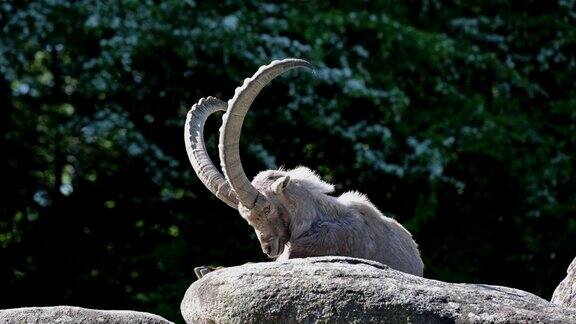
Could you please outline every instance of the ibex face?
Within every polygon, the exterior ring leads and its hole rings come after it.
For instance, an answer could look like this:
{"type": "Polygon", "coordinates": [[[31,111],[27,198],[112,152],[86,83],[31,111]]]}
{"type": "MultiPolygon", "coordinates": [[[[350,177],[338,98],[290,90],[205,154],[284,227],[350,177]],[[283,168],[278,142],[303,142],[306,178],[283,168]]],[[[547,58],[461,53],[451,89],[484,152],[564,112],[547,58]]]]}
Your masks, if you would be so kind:
{"type": "Polygon", "coordinates": [[[238,209],[241,215],[254,229],[261,245],[262,251],[271,258],[277,258],[284,250],[285,245],[290,238],[290,221],[287,208],[283,205],[283,191],[290,181],[290,177],[282,175],[282,171],[269,170],[259,173],[251,183],[265,199],[266,203],[260,206],[249,209],[240,204],[238,209]]]}

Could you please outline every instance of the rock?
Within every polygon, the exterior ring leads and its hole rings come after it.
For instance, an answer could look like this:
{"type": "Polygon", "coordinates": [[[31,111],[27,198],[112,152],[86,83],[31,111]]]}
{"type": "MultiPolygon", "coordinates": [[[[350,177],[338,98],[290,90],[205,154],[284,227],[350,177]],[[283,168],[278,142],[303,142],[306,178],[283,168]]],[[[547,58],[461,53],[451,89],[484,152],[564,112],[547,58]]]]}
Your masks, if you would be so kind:
{"type": "Polygon", "coordinates": [[[449,283],[418,277],[394,270],[377,262],[343,257],[320,257],[277,262],[255,263],[223,269],[209,273],[189,287],[181,304],[182,314],[187,323],[270,323],[274,322],[291,323],[464,323],[576,323],[576,309],[560,307],[527,292],[510,288],[478,284],[463,284],[449,283]]]}
{"type": "Polygon", "coordinates": [[[576,257],[572,262],[568,268],[566,277],[558,286],[554,292],[551,300],[553,303],[567,307],[571,307],[576,308],[576,257]]]}
{"type": "Polygon", "coordinates": [[[59,324],[85,323],[110,324],[114,323],[139,324],[169,324],[170,322],[159,316],[149,313],[133,311],[105,310],[98,310],[69,306],[55,306],[53,307],[29,307],[0,310],[0,324],[18,324],[23,323],[46,324],[58,323],[59,324]]]}

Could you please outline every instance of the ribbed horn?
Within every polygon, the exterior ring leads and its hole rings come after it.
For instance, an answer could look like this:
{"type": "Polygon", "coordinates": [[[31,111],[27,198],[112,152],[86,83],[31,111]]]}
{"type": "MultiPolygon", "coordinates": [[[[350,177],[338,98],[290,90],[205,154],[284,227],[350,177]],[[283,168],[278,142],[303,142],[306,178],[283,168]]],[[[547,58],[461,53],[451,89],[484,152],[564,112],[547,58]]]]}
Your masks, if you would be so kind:
{"type": "Polygon", "coordinates": [[[207,118],[213,113],[219,111],[226,111],[227,105],[225,102],[213,97],[201,98],[197,103],[192,106],[187,115],[184,134],[185,143],[187,154],[195,172],[205,186],[218,198],[230,206],[236,209],[238,208],[238,199],[236,194],[224,177],[215,166],[209,156],[206,150],[203,131],[207,118]]]}
{"type": "Polygon", "coordinates": [[[240,158],[239,149],[239,142],[241,130],[245,116],[253,101],[262,89],[277,76],[289,70],[300,67],[313,69],[313,66],[305,60],[289,58],[288,59],[273,61],[269,65],[261,66],[258,70],[251,78],[245,79],[242,86],[236,88],[234,97],[228,101],[228,110],[223,116],[223,123],[220,129],[219,151],[222,169],[226,178],[236,193],[239,201],[247,208],[252,209],[257,206],[264,206],[266,200],[252,185],[245,174],[240,158]]]}

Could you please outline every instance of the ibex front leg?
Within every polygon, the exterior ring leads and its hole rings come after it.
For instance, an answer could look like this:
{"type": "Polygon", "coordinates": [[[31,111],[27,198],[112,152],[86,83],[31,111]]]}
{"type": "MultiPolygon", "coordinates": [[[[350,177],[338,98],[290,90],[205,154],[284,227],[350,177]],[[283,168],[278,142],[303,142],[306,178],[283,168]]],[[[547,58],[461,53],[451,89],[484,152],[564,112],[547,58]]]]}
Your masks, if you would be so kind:
{"type": "MultiPolygon", "coordinates": [[[[216,267],[208,266],[204,265],[204,266],[195,267],[194,270],[195,273],[198,279],[200,279],[207,274],[211,272],[216,271],[223,269],[225,269],[226,268],[222,266],[216,267]]],[[[253,262],[248,262],[244,264],[250,264],[253,262]]]]}
{"type": "Polygon", "coordinates": [[[208,273],[219,270],[225,268],[223,267],[213,267],[204,265],[204,266],[195,267],[194,270],[195,273],[198,279],[200,279],[208,273]]]}

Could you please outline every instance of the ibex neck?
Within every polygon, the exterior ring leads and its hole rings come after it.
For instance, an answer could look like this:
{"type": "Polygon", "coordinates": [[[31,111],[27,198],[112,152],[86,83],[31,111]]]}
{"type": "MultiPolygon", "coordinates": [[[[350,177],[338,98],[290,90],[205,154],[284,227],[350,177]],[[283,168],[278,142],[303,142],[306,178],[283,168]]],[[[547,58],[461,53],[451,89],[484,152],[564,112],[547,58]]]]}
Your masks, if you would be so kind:
{"type": "Polygon", "coordinates": [[[319,193],[309,193],[303,201],[292,211],[290,227],[291,233],[291,241],[296,239],[308,232],[313,225],[323,221],[330,222],[342,215],[340,211],[341,203],[334,197],[319,193]]]}

